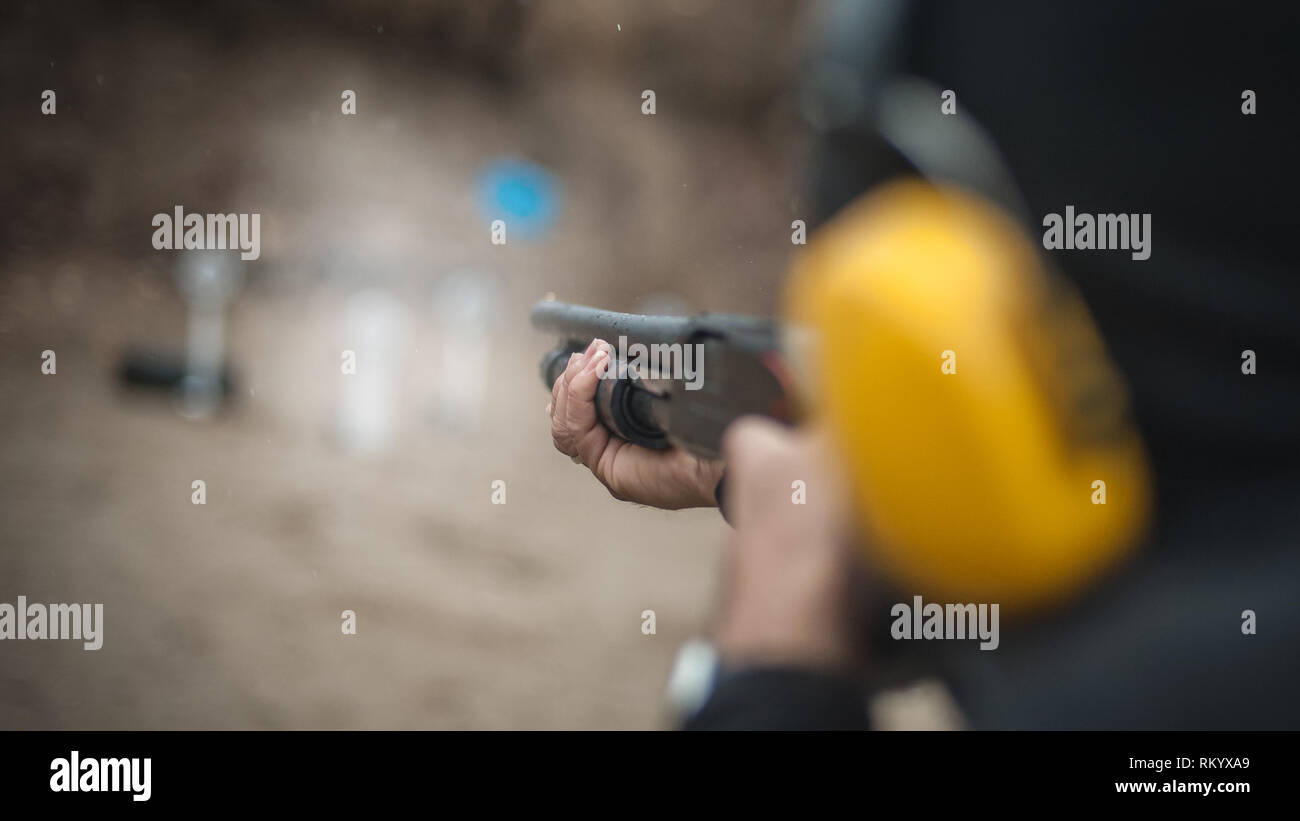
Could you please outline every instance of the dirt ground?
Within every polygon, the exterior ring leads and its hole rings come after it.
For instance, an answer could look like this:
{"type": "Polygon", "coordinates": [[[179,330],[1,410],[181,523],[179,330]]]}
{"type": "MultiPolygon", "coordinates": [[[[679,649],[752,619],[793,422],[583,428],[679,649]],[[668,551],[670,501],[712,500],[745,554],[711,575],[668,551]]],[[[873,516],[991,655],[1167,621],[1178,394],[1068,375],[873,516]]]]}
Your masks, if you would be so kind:
{"type": "MultiPolygon", "coordinates": [[[[13,728],[649,728],[663,723],[663,688],[677,644],[705,629],[726,527],[714,511],[667,513],[617,503],[550,445],[536,361],[550,342],[526,326],[528,305],[550,290],[564,299],[632,309],[646,295],[669,293],[694,308],[763,310],[781,273],[787,159],[742,129],[672,112],[642,118],[639,85],[580,72],[506,89],[471,72],[373,56],[321,35],[243,41],[234,49],[145,24],[85,40],[56,64],[60,113],[44,119],[26,101],[12,118],[6,188],[25,199],[11,208],[0,317],[0,601],[103,602],[106,641],[95,653],[74,642],[5,642],[0,670],[0,727],[13,728]],[[238,377],[236,399],[215,420],[187,421],[165,396],[124,391],[114,378],[120,356],[133,343],[178,350],[185,339],[185,310],[172,281],[178,255],[149,248],[150,216],[179,202],[192,211],[261,211],[262,259],[245,264],[245,286],[229,313],[229,355],[238,377]],[[332,434],[344,381],[339,364],[349,294],[377,287],[398,301],[405,317],[393,448],[364,458],[344,451],[332,434]],[[444,425],[436,413],[446,337],[432,301],[440,278],[463,269],[496,284],[487,323],[489,387],[474,424],[444,425]],[[475,171],[495,156],[526,156],[552,169],[564,184],[564,212],[549,238],[494,247],[473,202],[475,171]],[[339,115],[341,88],[358,90],[358,117],[339,115]],[[357,635],[342,635],[340,613],[357,612],[357,635]],[[506,481],[507,504],[491,504],[491,483],[506,481]],[[39,371],[46,348],[57,352],[57,374],[39,371]],[[190,503],[194,479],[206,482],[207,504],[190,503]],[[640,632],[645,609],[657,611],[656,635],[640,632]]],[[[30,70],[36,96],[47,78],[30,70]]]]}
{"type": "Polygon", "coordinates": [[[551,447],[536,361],[552,342],[527,327],[527,308],[542,295],[625,310],[667,302],[695,310],[771,311],[787,261],[798,155],[773,42],[791,51],[790,5],[764,25],[734,5],[676,2],[663,20],[628,4],[555,4],[512,42],[510,60],[475,48],[500,29],[462,22],[454,35],[469,44],[444,62],[420,55],[418,26],[403,19],[345,19],[341,34],[265,20],[223,30],[216,22],[196,34],[147,9],[123,21],[100,9],[56,40],[5,27],[4,247],[0,265],[0,601],[103,602],[105,644],[92,653],[76,642],[7,641],[0,648],[0,728],[651,728],[665,725],[663,688],[678,644],[707,630],[727,528],[715,511],[661,512],[619,503],[551,447]],[[150,248],[151,216],[182,203],[191,212],[261,212],[262,257],[243,266],[245,284],[228,312],[227,341],[236,394],[215,419],[183,419],[167,396],[123,389],[115,374],[128,346],[181,350],[187,314],[174,282],[180,254],[150,248]],[[405,333],[394,336],[393,441],[366,456],[341,448],[336,426],[347,385],[339,353],[356,345],[346,315],[354,293],[379,290],[395,305],[405,333]],[[477,171],[496,157],[524,156],[550,169],[563,184],[562,213],[548,237],[496,247],[474,202],[477,171]],[[490,310],[469,325],[489,376],[485,394],[455,421],[438,410],[454,383],[458,325],[435,302],[442,283],[455,276],[483,283],[490,310]],[[641,115],[641,90],[662,88],[655,117],[641,115]],[[43,87],[59,89],[58,114],[39,115],[43,87]],[[358,116],[339,113],[343,88],[357,90],[358,116]],[[356,611],[357,635],[342,635],[341,611],[356,611]],[[57,373],[41,373],[42,351],[56,351],[57,373]],[[206,482],[206,505],[192,504],[192,481],[206,482]],[[655,610],[657,633],[643,635],[641,613],[655,610]],[[505,481],[507,503],[492,504],[493,481],[505,481]]]}

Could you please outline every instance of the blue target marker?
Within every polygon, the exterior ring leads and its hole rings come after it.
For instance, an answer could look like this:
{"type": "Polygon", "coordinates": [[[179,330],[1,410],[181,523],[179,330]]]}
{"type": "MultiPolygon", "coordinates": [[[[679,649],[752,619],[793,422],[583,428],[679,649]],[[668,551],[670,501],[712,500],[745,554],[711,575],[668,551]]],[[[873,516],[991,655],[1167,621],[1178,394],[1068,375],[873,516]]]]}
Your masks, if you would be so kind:
{"type": "Polygon", "coordinates": [[[478,188],[479,206],[487,220],[505,220],[509,237],[534,240],[543,238],[551,229],[561,210],[561,184],[554,174],[540,166],[522,159],[511,158],[497,160],[488,165],[479,175],[478,188]]]}

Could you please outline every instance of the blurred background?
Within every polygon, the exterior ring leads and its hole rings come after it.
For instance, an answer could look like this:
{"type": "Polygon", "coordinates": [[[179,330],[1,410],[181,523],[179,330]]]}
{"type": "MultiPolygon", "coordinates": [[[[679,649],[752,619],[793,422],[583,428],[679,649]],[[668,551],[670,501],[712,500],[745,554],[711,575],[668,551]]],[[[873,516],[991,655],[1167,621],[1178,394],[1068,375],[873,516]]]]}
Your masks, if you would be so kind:
{"type": "Polygon", "coordinates": [[[668,513],[621,504],[551,447],[536,361],[552,342],[527,326],[528,307],[542,296],[624,310],[770,312],[786,268],[791,220],[802,216],[796,179],[800,146],[789,99],[804,26],[802,4],[790,0],[336,1],[306,7],[248,2],[14,2],[3,11],[0,261],[0,600],[104,603],[104,647],[87,653],[78,642],[8,642],[0,675],[2,728],[652,728],[665,724],[663,690],[677,645],[707,628],[725,525],[715,510],[668,513]],[[197,253],[153,250],[151,217],[182,205],[187,213],[261,213],[261,259],[245,262],[229,251],[214,261],[233,296],[213,309],[182,295],[197,253]],[[147,372],[184,359],[192,313],[220,319],[230,392],[221,403],[197,407],[119,377],[124,364],[147,372]],[[507,245],[490,243],[489,223],[507,218],[507,245]],[[340,613],[355,610],[358,635],[342,636],[340,613]],[[41,115],[42,90],[57,91],[57,114],[41,115]],[[657,635],[642,635],[642,610],[657,612],[657,635]],[[356,116],[341,113],[342,91],[356,91],[356,116]],[[57,374],[41,374],[42,351],[56,352],[57,374]],[[341,354],[357,353],[358,375],[342,374],[341,354]],[[493,481],[505,481],[507,504],[491,504],[493,481]],[[656,114],[641,113],[644,89],[656,91],[656,114]],[[193,481],[205,482],[206,505],[192,504],[193,481]]]}

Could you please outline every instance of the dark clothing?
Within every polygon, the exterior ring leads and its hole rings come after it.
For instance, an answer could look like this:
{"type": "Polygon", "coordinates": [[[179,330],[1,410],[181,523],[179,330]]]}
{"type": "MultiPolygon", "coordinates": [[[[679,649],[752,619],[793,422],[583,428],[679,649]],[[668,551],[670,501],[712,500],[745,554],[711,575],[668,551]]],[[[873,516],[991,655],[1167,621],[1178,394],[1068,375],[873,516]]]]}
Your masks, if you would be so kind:
{"type": "MultiPolygon", "coordinates": [[[[1020,0],[992,5],[957,1],[910,3],[895,67],[956,92],[956,104],[986,128],[1001,150],[1035,220],[1049,213],[1151,213],[1151,258],[1139,262],[1123,251],[1044,251],[1082,293],[1131,391],[1132,405],[1154,469],[1158,507],[1154,533],[1136,561],[1069,610],[1031,625],[1003,624],[1001,648],[987,653],[968,646],[931,653],[932,668],[943,674],[975,727],[1092,728],[1300,728],[1300,388],[1300,281],[1295,244],[1300,233],[1300,177],[1297,173],[1297,14],[1288,4],[1216,6],[1210,13],[1186,6],[1118,0],[1070,4],[1020,0]],[[1242,634],[1245,610],[1256,612],[1258,635],[1242,634]],[[1242,114],[1245,89],[1255,91],[1258,114],[1242,114]],[[1245,350],[1255,351],[1257,373],[1242,373],[1245,350]]],[[[869,149],[856,158],[846,134],[828,136],[815,172],[823,212],[833,211],[879,178],[869,149]]],[[[725,726],[743,725],[732,705],[711,703],[694,726],[727,715],[725,726]]],[[[792,689],[785,724],[796,724],[810,693],[792,689]]],[[[822,704],[809,722],[842,708],[822,704]]],[[[843,699],[842,688],[826,687],[825,700],[843,699]]],[[[748,698],[733,688],[713,700],[748,698]]]]}
{"type": "Polygon", "coordinates": [[[1284,3],[1256,9],[1249,4],[1204,13],[1183,6],[1118,0],[1072,4],[1024,1],[990,6],[958,2],[919,4],[911,69],[958,93],[958,102],[994,136],[1036,219],[1074,204],[1077,213],[1152,213],[1152,256],[1143,262],[1117,251],[1056,251],[1052,257],[1082,292],[1131,388],[1140,425],[1159,477],[1179,480],[1162,489],[1165,503],[1178,505],[1190,478],[1222,484],[1268,471],[1295,472],[1300,463],[1300,278],[1295,245],[1300,219],[1296,148],[1300,118],[1295,87],[1300,68],[1295,49],[1300,17],[1284,3]],[[1257,375],[1244,378],[1240,353],[1251,348],[1261,358],[1257,375]],[[1256,91],[1258,114],[1242,114],[1242,90],[1256,91]]]}
{"type": "Polygon", "coordinates": [[[859,682],[839,675],[795,668],[753,668],[732,672],[725,672],[720,676],[712,696],[699,712],[688,721],[686,729],[763,730],[869,730],[866,702],[859,682]]]}

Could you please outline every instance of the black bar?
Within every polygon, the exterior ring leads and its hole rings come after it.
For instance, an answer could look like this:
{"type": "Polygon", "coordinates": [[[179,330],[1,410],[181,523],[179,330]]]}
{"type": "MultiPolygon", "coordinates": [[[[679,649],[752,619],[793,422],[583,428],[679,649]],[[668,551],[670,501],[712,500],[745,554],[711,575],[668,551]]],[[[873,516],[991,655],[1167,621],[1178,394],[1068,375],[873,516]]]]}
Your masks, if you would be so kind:
{"type": "Polygon", "coordinates": [[[855,811],[868,818],[893,805],[926,816],[938,800],[955,800],[971,808],[1005,809],[1034,806],[1045,816],[1078,804],[1180,809],[1194,803],[1221,813],[1257,800],[1284,807],[1294,795],[1295,733],[971,733],[953,732],[757,734],[604,733],[593,738],[562,738],[536,733],[289,732],[4,733],[0,769],[6,811],[29,801],[43,807],[93,811],[147,808],[322,808],[336,812],[345,805],[425,806],[433,816],[466,802],[486,810],[512,798],[536,808],[572,806],[606,794],[628,804],[657,799],[674,803],[703,789],[719,803],[739,805],[785,793],[816,806],[847,787],[855,811]],[[149,801],[134,801],[131,792],[53,792],[50,787],[55,759],[70,761],[74,750],[82,767],[88,759],[127,758],[150,759],[149,801]],[[1248,785],[1249,793],[1213,792],[1207,796],[1159,790],[1172,782],[1248,785]],[[1133,760],[1172,762],[1191,759],[1192,768],[1135,767],[1133,760]],[[1156,793],[1134,795],[1116,785],[1156,784],[1156,793]],[[1200,767],[1201,759],[1244,766],[1200,767]]]}

